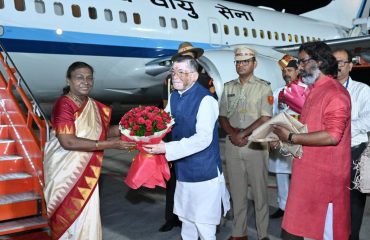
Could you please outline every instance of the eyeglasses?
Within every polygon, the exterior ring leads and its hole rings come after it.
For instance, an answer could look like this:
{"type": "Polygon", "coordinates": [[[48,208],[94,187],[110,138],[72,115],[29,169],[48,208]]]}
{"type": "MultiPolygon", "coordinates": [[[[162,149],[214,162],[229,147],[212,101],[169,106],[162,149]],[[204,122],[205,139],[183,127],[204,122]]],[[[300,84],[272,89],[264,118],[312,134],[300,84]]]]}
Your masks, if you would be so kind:
{"type": "Polygon", "coordinates": [[[86,76],[86,77],[82,75],[78,75],[71,77],[78,82],[83,82],[85,81],[90,82],[94,80],[93,76],[86,76]]]}
{"type": "Polygon", "coordinates": [[[309,58],[305,59],[298,59],[298,65],[303,64],[305,64],[309,61],[313,59],[312,58],[309,58]]]}
{"type": "Polygon", "coordinates": [[[188,76],[190,74],[195,72],[184,72],[180,70],[181,71],[177,71],[173,69],[170,69],[171,76],[174,77],[176,74],[179,78],[183,78],[188,76]]]}
{"type": "Polygon", "coordinates": [[[348,63],[350,63],[350,61],[338,60],[340,61],[337,61],[338,66],[343,66],[348,63]]]}
{"type": "Polygon", "coordinates": [[[237,65],[247,65],[252,62],[254,62],[255,59],[254,58],[250,58],[252,59],[244,60],[234,61],[234,64],[237,65]]]}

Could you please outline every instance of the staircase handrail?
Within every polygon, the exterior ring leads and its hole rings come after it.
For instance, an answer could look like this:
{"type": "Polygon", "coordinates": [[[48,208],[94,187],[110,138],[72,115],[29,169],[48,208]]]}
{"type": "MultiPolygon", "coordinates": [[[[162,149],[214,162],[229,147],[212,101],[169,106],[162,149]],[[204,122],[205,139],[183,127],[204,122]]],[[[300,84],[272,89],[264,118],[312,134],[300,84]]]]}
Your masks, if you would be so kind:
{"type": "Polygon", "coordinates": [[[27,109],[27,124],[30,129],[32,129],[32,120],[35,122],[40,131],[39,136],[39,146],[43,154],[45,144],[49,139],[49,135],[50,129],[46,115],[42,110],[38,102],[32,93],[28,85],[14,63],[12,59],[4,46],[0,40],[0,47],[3,54],[0,54],[0,60],[4,63],[3,66],[8,75],[9,80],[7,88],[10,90],[12,89],[12,85],[14,85],[21,98],[27,109]],[[17,73],[18,78],[15,77],[14,73],[17,73]],[[26,90],[28,94],[24,93],[24,89],[26,90]],[[4,58],[3,53],[5,56],[4,58]]]}

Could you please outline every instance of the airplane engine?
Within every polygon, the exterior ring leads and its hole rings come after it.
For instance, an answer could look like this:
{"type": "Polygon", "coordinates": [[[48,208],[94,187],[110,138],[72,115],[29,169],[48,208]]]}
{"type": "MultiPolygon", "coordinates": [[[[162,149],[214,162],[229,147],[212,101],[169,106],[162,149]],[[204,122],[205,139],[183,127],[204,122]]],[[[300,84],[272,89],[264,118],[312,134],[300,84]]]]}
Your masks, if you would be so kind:
{"type": "MultiPolygon", "coordinates": [[[[205,51],[204,55],[198,60],[208,74],[213,78],[216,92],[219,97],[219,100],[222,94],[223,88],[224,83],[234,79],[238,78],[235,67],[234,60],[234,49],[238,46],[236,45],[220,50],[213,50],[205,51]]],[[[256,76],[271,83],[272,90],[273,90],[282,86],[285,84],[281,74],[281,70],[277,62],[285,54],[275,51],[269,47],[255,46],[249,46],[256,50],[257,67],[254,72],[256,76]]]]}

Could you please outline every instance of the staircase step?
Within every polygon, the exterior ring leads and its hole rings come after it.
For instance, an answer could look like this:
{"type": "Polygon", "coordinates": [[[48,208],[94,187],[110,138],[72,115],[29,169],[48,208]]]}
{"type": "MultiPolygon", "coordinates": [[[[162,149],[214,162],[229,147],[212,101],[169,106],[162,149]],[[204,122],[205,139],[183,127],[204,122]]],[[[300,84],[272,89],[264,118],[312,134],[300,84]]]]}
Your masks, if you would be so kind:
{"type": "Polygon", "coordinates": [[[29,216],[34,216],[40,214],[41,203],[40,201],[41,197],[36,194],[32,192],[24,192],[26,193],[15,194],[11,194],[0,196],[0,210],[1,214],[0,217],[0,221],[12,219],[29,216]]]}
{"type": "Polygon", "coordinates": [[[34,187],[33,184],[33,176],[27,173],[23,173],[17,172],[19,173],[14,173],[0,174],[0,195],[3,194],[13,194],[32,191],[34,187]]]}
{"type": "Polygon", "coordinates": [[[0,156],[0,174],[3,174],[20,172],[24,171],[24,167],[23,157],[15,155],[3,155],[5,156],[0,156]]]}
{"type": "MultiPolygon", "coordinates": [[[[14,108],[14,102],[12,101],[13,100],[5,96],[2,96],[6,98],[2,98],[2,102],[0,102],[0,111],[3,111],[5,107],[6,110],[13,110],[14,108]]],[[[4,95],[3,93],[2,95],[4,95]]]]}
{"type": "MultiPolygon", "coordinates": [[[[16,144],[15,140],[10,139],[6,139],[2,138],[1,140],[0,138],[0,156],[3,155],[10,155],[15,153],[16,149],[16,144]]],[[[0,137],[1,139],[1,134],[0,137]]]]}
{"type": "Polygon", "coordinates": [[[6,240],[51,240],[51,238],[49,234],[49,230],[46,228],[40,228],[42,229],[37,229],[31,230],[24,232],[20,233],[16,233],[9,235],[4,236],[6,240]]]}
{"type": "Polygon", "coordinates": [[[4,155],[0,156],[0,162],[3,161],[11,161],[18,160],[22,160],[23,158],[22,156],[14,155],[4,155]]]}
{"type": "Polygon", "coordinates": [[[0,115],[1,119],[0,120],[1,123],[7,125],[12,125],[25,124],[26,122],[26,120],[24,116],[18,112],[13,110],[9,110],[5,112],[3,112],[3,108],[4,107],[0,106],[0,112],[2,112],[0,115]]]}
{"type": "Polygon", "coordinates": [[[9,174],[1,174],[0,177],[0,181],[4,181],[20,179],[25,179],[30,178],[33,176],[27,173],[11,173],[9,174]]]}
{"type": "Polygon", "coordinates": [[[12,203],[22,202],[27,201],[40,199],[40,196],[33,192],[25,192],[23,193],[16,194],[12,194],[4,195],[0,196],[0,205],[4,205],[12,203]]]}
{"type": "Polygon", "coordinates": [[[19,219],[17,220],[1,222],[0,225],[0,236],[2,235],[25,231],[35,229],[48,227],[47,219],[46,219],[42,217],[38,216],[36,217],[32,217],[19,219]]]}
{"type": "Polygon", "coordinates": [[[0,125],[0,139],[7,139],[9,138],[9,134],[8,129],[9,131],[9,126],[7,125],[0,125]]]}

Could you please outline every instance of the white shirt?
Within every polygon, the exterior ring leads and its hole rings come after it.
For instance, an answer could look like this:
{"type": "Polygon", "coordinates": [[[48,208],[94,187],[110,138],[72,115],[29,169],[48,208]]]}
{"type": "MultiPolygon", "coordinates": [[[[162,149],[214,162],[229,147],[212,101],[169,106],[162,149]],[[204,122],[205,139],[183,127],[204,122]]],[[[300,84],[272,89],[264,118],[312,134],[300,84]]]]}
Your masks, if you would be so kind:
{"type": "Polygon", "coordinates": [[[370,87],[366,84],[352,80],[349,76],[349,79],[342,85],[346,87],[350,95],[352,107],[351,114],[351,146],[355,146],[368,141],[367,132],[370,132],[370,87]],[[346,84],[348,80],[348,85],[346,84]]]}
{"type": "MultiPolygon", "coordinates": [[[[221,215],[221,200],[224,207],[224,215],[230,209],[229,196],[226,186],[223,174],[219,174],[216,178],[211,179],[207,181],[197,182],[185,182],[177,181],[174,200],[174,213],[179,216],[194,222],[216,225],[220,223],[221,215]]],[[[178,141],[173,141],[165,144],[166,153],[165,155],[168,161],[177,160],[201,151],[209,146],[212,142],[214,126],[219,114],[218,102],[211,96],[205,96],[201,101],[196,118],[196,133],[188,138],[183,138],[178,141]]],[[[170,97],[165,111],[170,112],[170,97]]],[[[180,93],[180,95],[187,91],[188,89],[180,93]]]]}
{"type": "MultiPolygon", "coordinates": [[[[214,125],[218,117],[219,113],[218,102],[211,96],[205,96],[202,100],[200,104],[198,112],[196,117],[197,121],[196,126],[196,133],[192,136],[188,138],[184,138],[178,141],[172,141],[165,144],[166,153],[165,155],[168,161],[176,160],[193,154],[201,151],[206,148],[211,144],[213,136],[214,125]]],[[[170,98],[164,111],[171,112],[170,105],[170,98]]],[[[191,88],[179,93],[182,94],[191,88]]]]}

